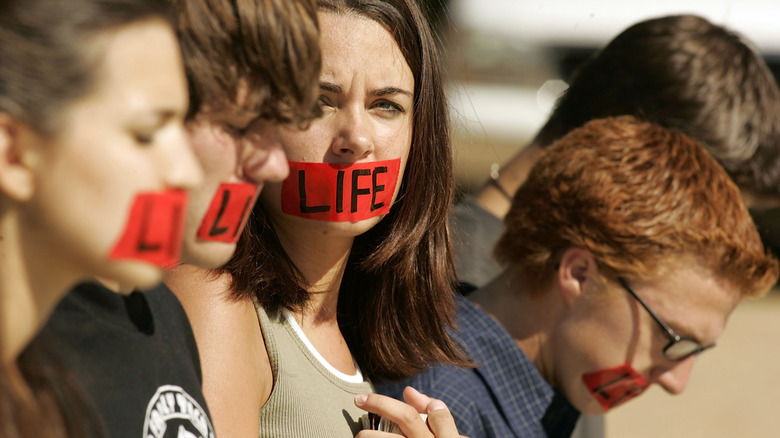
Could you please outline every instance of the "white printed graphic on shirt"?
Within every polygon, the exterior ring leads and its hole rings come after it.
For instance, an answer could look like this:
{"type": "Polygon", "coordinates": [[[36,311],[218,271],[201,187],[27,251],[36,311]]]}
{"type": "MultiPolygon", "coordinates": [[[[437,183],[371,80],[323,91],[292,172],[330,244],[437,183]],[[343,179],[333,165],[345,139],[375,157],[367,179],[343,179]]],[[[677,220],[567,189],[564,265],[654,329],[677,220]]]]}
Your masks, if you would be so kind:
{"type": "Polygon", "coordinates": [[[148,404],[145,417],[143,438],[214,438],[213,427],[203,408],[185,391],[181,387],[173,385],[164,385],[159,388],[148,404]]]}

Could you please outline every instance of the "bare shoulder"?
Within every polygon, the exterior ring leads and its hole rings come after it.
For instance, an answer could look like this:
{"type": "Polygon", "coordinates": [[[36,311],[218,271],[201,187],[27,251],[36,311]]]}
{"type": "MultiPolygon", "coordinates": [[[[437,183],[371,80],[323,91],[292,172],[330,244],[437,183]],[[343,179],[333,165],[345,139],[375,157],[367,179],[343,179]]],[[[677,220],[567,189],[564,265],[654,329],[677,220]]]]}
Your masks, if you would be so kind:
{"type": "Polygon", "coordinates": [[[164,281],[179,298],[190,319],[199,349],[203,374],[203,389],[218,436],[247,436],[256,435],[260,410],[267,400],[273,385],[273,377],[261,330],[253,302],[247,299],[237,300],[229,295],[230,276],[214,276],[210,271],[195,267],[170,272],[164,281]]]}

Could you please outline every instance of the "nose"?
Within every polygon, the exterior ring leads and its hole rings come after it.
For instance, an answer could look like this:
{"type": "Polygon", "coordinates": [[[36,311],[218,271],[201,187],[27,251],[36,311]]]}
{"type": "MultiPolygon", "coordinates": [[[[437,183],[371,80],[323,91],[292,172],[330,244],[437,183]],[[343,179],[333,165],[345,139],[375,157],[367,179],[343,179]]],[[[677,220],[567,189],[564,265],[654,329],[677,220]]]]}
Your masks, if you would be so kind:
{"type": "Polygon", "coordinates": [[[268,181],[278,182],[283,180],[289,175],[289,166],[285,152],[281,147],[261,148],[250,146],[244,148],[247,152],[238,165],[241,166],[240,171],[244,178],[258,185],[268,181]]]}
{"type": "Polygon", "coordinates": [[[654,370],[651,375],[652,380],[662,386],[664,390],[673,395],[680,394],[685,388],[688,382],[695,360],[695,356],[692,356],[682,361],[675,363],[670,367],[659,367],[654,370]]]}
{"type": "Polygon", "coordinates": [[[374,151],[373,132],[369,116],[362,108],[351,108],[342,110],[338,116],[340,120],[338,130],[338,134],[334,140],[332,146],[333,153],[350,161],[357,161],[366,158],[374,151]]]}
{"type": "Polygon", "coordinates": [[[192,189],[203,183],[203,171],[200,163],[196,157],[189,142],[183,126],[179,127],[177,126],[168,138],[164,140],[168,144],[162,166],[161,171],[163,175],[163,180],[168,187],[186,189],[192,189]]]}
{"type": "Polygon", "coordinates": [[[278,137],[278,131],[271,121],[255,122],[266,126],[259,126],[241,140],[241,149],[237,171],[239,175],[258,185],[268,181],[276,182],[284,180],[289,175],[289,166],[286,154],[278,137]]]}

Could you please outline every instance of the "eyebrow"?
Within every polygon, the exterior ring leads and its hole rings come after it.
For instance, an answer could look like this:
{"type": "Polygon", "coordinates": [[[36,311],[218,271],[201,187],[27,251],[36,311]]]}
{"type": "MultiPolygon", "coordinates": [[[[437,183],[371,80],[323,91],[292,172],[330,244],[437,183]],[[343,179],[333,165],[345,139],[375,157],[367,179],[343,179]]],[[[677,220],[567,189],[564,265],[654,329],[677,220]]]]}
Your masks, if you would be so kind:
{"type": "Polygon", "coordinates": [[[156,120],[158,126],[162,126],[170,120],[176,117],[182,113],[174,109],[166,108],[159,108],[155,110],[153,116],[156,120]]]}
{"type": "Polygon", "coordinates": [[[161,107],[145,111],[138,110],[136,113],[129,116],[128,121],[129,125],[137,127],[141,126],[146,127],[150,127],[154,129],[158,129],[182,113],[174,109],[166,107],[161,107]]]}
{"type": "Polygon", "coordinates": [[[411,97],[412,93],[408,91],[395,87],[384,87],[384,88],[373,90],[369,94],[376,96],[383,96],[397,94],[403,94],[411,97]]]}
{"type": "Polygon", "coordinates": [[[339,85],[333,83],[325,82],[321,82],[320,85],[320,89],[331,92],[336,93],[341,93],[343,92],[343,88],[339,85]]]}
{"type": "MultiPolygon", "coordinates": [[[[412,93],[406,90],[397,87],[389,86],[388,87],[378,88],[380,89],[371,90],[369,94],[373,96],[384,96],[396,94],[401,94],[406,95],[411,97],[414,95],[412,93]]],[[[326,82],[321,82],[320,85],[320,89],[330,92],[335,93],[342,93],[343,89],[340,85],[332,83],[326,82]]]]}

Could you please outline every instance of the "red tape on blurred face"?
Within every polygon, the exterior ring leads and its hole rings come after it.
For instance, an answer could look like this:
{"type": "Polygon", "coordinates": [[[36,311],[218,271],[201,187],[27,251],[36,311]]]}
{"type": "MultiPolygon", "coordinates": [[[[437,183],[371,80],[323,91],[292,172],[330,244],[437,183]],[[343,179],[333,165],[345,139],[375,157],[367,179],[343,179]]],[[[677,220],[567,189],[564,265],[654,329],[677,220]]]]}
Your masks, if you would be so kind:
{"type": "Polygon", "coordinates": [[[335,222],[356,222],[389,213],[400,170],[400,159],[347,164],[296,162],[290,162],[290,175],[282,184],[282,209],[284,213],[310,219],[335,222]]]}
{"type": "Polygon", "coordinates": [[[113,259],[127,259],[145,262],[164,268],[170,268],[179,262],[182,244],[184,219],[187,197],[186,193],[181,190],[172,189],[160,192],[139,194],[135,199],[123,234],[109,255],[113,259]]]}
{"type": "Polygon", "coordinates": [[[632,368],[630,364],[626,364],[612,368],[600,370],[589,374],[583,375],[583,381],[591,393],[599,402],[606,411],[639,395],[651,385],[646,379],[632,368]]]}
{"type": "Polygon", "coordinates": [[[258,190],[256,185],[248,183],[232,184],[225,183],[220,185],[210,205],[198,230],[197,235],[200,239],[214,241],[233,243],[237,241],[251,211],[258,190]]]}

